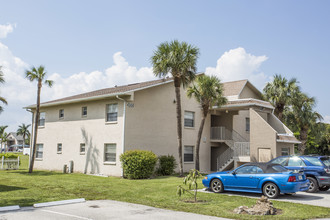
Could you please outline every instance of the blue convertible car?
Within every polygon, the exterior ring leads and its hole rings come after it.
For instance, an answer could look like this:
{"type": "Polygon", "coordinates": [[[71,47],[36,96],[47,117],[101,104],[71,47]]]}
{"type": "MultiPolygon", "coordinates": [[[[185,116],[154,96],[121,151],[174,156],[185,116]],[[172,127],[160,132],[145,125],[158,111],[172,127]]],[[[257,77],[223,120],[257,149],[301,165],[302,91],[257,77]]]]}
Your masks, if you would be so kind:
{"type": "Polygon", "coordinates": [[[232,171],[218,172],[207,175],[203,180],[203,186],[210,188],[214,192],[223,192],[223,190],[261,193],[270,198],[276,198],[281,193],[294,193],[300,191],[307,191],[309,186],[309,182],[302,171],[299,172],[291,171],[279,164],[261,163],[248,163],[239,167],[232,171]]]}

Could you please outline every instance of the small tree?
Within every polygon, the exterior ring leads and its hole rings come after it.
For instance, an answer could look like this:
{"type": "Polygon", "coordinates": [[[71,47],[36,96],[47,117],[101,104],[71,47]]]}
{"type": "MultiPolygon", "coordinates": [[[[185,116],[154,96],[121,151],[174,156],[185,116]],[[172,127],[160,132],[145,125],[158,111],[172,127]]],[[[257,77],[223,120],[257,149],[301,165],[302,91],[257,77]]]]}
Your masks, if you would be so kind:
{"type": "Polygon", "coordinates": [[[198,185],[197,180],[202,177],[201,173],[197,170],[195,169],[191,169],[193,170],[190,170],[189,174],[184,178],[183,183],[184,185],[188,185],[188,190],[184,188],[180,185],[177,188],[177,193],[180,198],[185,192],[187,192],[194,196],[194,201],[197,202],[197,191],[198,185]],[[195,193],[190,192],[193,188],[194,192],[195,193]]]}
{"type": "Polygon", "coordinates": [[[29,125],[25,125],[23,122],[22,125],[20,125],[17,131],[17,135],[22,135],[23,137],[23,149],[25,144],[26,144],[26,140],[25,138],[30,136],[30,134],[29,130],[30,124],[29,125]]]}

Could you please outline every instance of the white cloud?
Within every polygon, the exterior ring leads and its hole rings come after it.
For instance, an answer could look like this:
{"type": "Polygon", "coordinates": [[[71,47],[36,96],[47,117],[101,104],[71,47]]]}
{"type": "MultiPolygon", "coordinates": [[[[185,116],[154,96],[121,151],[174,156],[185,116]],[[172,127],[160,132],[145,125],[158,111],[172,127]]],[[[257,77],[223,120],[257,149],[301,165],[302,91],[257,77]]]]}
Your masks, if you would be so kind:
{"type": "Polygon", "coordinates": [[[247,79],[251,81],[257,88],[261,89],[270,78],[258,69],[262,63],[268,59],[268,57],[264,55],[262,56],[257,56],[247,53],[244,48],[239,47],[239,48],[229,50],[222,55],[217,61],[216,67],[207,67],[205,73],[209,75],[217,75],[223,82],[238,80],[247,79]]]}
{"type": "Polygon", "coordinates": [[[325,115],[327,116],[324,116],[324,122],[330,124],[330,116],[329,115],[325,115]]]}
{"type": "Polygon", "coordinates": [[[8,24],[6,25],[0,25],[0,38],[6,38],[9,33],[13,32],[14,27],[16,27],[15,23],[14,25],[12,24],[8,24]]]}
{"type": "MultiPolygon", "coordinates": [[[[118,52],[113,55],[113,65],[112,65],[104,71],[93,71],[89,73],[83,72],[77,73],[67,77],[63,77],[58,73],[54,73],[49,75],[48,79],[54,80],[54,85],[51,89],[45,86],[42,89],[42,94],[41,101],[45,101],[59,98],[94,90],[132,83],[155,79],[151,68],[147,67],[137,68],[128,64],[121,52],[118,52]]],[[[8,47],[0,42],[0,65],[4,74],[5,84],[0,85],[0,95],[6,98],[8,102],[8,106],[4,106],[5,110],[0,115],[0,125],[9,125],[8,131],[15,131],[20,123],[26,123],[31,124],[31,114],[22,108],[36,102],[36,82],[30,82],[25,78],[24,73],[30,66],[12,53],[8,47]]]]}

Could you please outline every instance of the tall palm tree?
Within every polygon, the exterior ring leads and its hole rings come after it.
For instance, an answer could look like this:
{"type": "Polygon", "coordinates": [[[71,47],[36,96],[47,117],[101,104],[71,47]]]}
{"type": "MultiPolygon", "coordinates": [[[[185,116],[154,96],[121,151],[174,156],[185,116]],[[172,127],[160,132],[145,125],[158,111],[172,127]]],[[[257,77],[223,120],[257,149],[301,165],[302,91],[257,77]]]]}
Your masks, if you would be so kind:
{"type": "Polygon", "coordinates": [[[1,146],[0,144],[1,147],[0,152],[2,149],[4,141],[3,143],[2,139],[3,141],[3,137],[7,137],[7,133],[6,135],[5,130],[8,126],[0,126],[0,140],[1,146]]]}
{"type": "Polygon", "coordinates": [[[263,93],[265,99],[272,103],[272,104],[275,108],[275,113],[278,118],[282,121],[283,121],[283,112],[286,106],[290,105],[290,100],[292,92],[300,88],[297,85],[297,80],[294,78],[287,80],[286,78],[276,74],[272,82],[268,82],[264,88],[263,91],[264,95],[263,93]]]}
{"type": "Polygon", "coordinates": [[[23,137],[23,149],[26,141],[25,137],[27,136],[28,138],[30,134],[29,128],[30,126],[30,123],[29,125],[25,125],[23,122],[22,125],[20,125],[17,131],[17,135],[22,135],[23,137]]]}
{"type": "Polygon", "coordinates": [[[45,67],[41,65],[37,68],[33,67],[32,68],[31,70],[26,70],[26,78],[28,78],[31,82],[33,81],[37,81],[37,103],[35,115],[34,130],[34,135],[32,149],[32,156],[30,153],[30,158],[29,173],[32,173],[33,171],[34,162],[36,150],[36,146],[38,127],[38,123],[40,115],[40,98],[42,85],[44,84],[50,87],[52,87],[53,83],[53,81],[49,80],[45,80],[46,74],[45,67]]]}
{"type": "Polygon", "coordinates": [[[199,161],[199,157],[200,143],[203,130],[205,121],[211,107],[215,105],[219,107],[227,103],[227,99],[223,95],[223,88],[219,78],[215,76],[200,75],[196,79],[192,86],[188,87],[187,94],[190,99],[193,95],[199,104],[200,103],[202,110],[202,117],[198,133],[195,151],[196,158],[195,159],[195,169],[198,170],[200,169],[199,161]]]}
{"type": "MultiPolygon", "coordinates": [[[[0,68],[0,84],[6,83],[5,82],[3,72],[1,70],[1,65],[0,68]]],[[[7,105],[8,104],[5,98],[0,96],[0,102],[2,102],[2,103],[7,105]]],[[[0,114],[3,110],[3,108],[1,105],[0,108],[0,114]]]]}
{"type": "Polygon", "coordinates": [[[298,146],[298,150],[300,154],[304,154],[306,148],[309,130],[315,127],[318,121],[322,120],[322,116],[317,112],[312,109],[315,107],[315,97],[309,97],[303,93],[298,91],[298,92],[293,93],[292,98],[292,106],[288,109],[286,113],[287,123],[296,130],[299,131],[299,139],[302,143],[298,146]]]}
{"type": "Polygon", "coordinates": [[[175,41],[161,43],[156,50],[151,58],[153,69],[155,76],[160,77],[165,77],[170,74],[171,74],[174,80],[175,93],[176,97],[177,128],[178,147],[179,159],[179,171],[181,176],[183,176],[182,147],[182,119],[181,100],[181,96],[180,92],[181,86],[187,86],[195,77],[197,68],[196,66],[199,53],[199,49],[185,42],[181,42],[174,40],[175,41]]]}
{"type": "Polygon", "coordinates": [[[5,144],[5,151],[6,153],[8,149],[7,149],[8,135],[6,132],[3,132],[0,137],[1,147],[4,142],[5,144]]]}

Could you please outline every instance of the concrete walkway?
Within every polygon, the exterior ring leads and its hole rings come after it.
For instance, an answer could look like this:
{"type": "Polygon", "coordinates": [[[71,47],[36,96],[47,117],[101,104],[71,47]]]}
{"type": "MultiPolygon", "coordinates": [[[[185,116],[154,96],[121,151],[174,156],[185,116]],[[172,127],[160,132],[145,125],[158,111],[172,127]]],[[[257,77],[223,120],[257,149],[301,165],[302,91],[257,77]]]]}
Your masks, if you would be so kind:
{"type": "MultiPolygon", "coordinates": [[[[303,192],[299,192],[293,195],[285,195],[281,194],[277,199],[273,199],[271,200],[283,201],[288,202],[305,204],[310,205],[326,207],[330,208],[330,190],[329,190],[325,192],[309,193],[303,192]]],[[[254,193],[237,192],[233,192],[225,191],[225,192],[220,194],[225,194],[231,196],[241,196],[253,198],[260,198],[262,194],[254,193]]],[[[205,188],[198,191],[208,193],[214,193],[205,188]]]]}
{"type": "Polygon", "coordinates": [[[220,218],[190,213],[161,209],[142,205],[108,200],[98,200],[96,201],[89,201],[82,203],[41,208],[26,207],[18,211],[0,213],[0,220],[48,220],[76,220],[78,219],[87,220],[91,219],[96,220],[114,219],[133,220],[148,220],[146,219],[155,220],[179,220],[183,219],[196,220],[220,220],[226,218],[220,218]]]}

